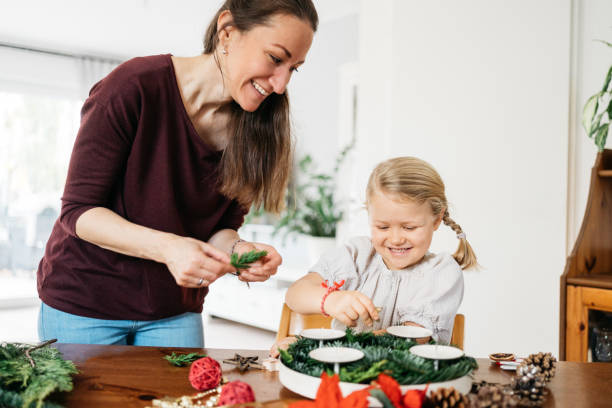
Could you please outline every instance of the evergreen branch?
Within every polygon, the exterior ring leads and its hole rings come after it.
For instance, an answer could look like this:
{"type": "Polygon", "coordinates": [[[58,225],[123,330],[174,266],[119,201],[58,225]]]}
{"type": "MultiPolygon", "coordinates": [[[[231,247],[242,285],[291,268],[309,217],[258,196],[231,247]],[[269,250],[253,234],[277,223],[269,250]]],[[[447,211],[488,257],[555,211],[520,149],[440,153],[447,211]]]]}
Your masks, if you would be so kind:
{"type": "MultiPolygon", "coordinates": [[[[24,406],[23,399],[20,393],[0,388],[0,407],[5,408],[21,408],[24,406]]],[[[47,401],[42,403],[41,408],[63,408],[62,405],[47,401]]],[[[36,406],[32,402],[28,408],[32,408],[36,406]]]]}
{"type": "Polygon", "coordinates": [[[344,366],[340,371],[340,380],[342,381],[354,383],[361,383],[368,382],[378,377],[378,375],[384,371],[382,367],[387,363],[387,360],[381,360],[374,363],[366,370],[358,369],[350,371],[344,366]]]}
{"type": "Polygon", "coordinates": [[[173,352],[171,355],[167,355],[163,357],[166,360],[171,364],[175,366],[180,367],[190,364],[194,361],[207,356],[204,354],[193,353],[181,354],[173,352]]]}
{"type": "MultiPolygon", "coordinates": [[[[417,343],[386,334],[376,336],[368,332],[356,334],[348,327],[344,339],[326,342],[327,346],[349,347],[361,350],[364,354],[364,358],[355,362],[343,365],[340,371],[340,377],[341,381],[357,383],[367,383],[382,372],[388,373],[402,385],[417,384],[446,381],[465,376],[477,368],[477,363],[473,358],[465,356],[454,360],[439,362],[439,369],[435,371],[433,361],[419,357],[410,353],[409,349],[417,343]]],[[[299,338],[296,342],[292,343],[286,352],[281,351],[281,359],[286,366],[298,372],[317,377],[324,371],[332,370],[330,365],[310,358],[308,355],[310,351],[319,347],[318,341],[303,338],[299,338]]]]}
{"type": "Polygon", "coordinates": [[[57,391],[67,392],[72,390],[73,385],[71,376],[79,372],[71,361],[64,360],[58,350],[47,345],[38,348],[30,345],[5,343],[0,346],[0,390],[3,390],[3,398],[10,400],[9,402],[3,401],[0,406],[9,406],[16,401],[15,395],[4,393],[8,391],[18,394],[22,408],[28,408],[33,407],[40,408],[44,406],[44,400],[51,394],[57,391]],[[33,366],[31,361],[36,362],[33,366]]]}
{"type": "Polygon", "coordinates": [[[235,267],[238,271],[238,274],[240,269],[246,269],[250,268],[250,264],[254,262],[267,255],[267,251],[264,250],[260,251],[254,250],[241,254],[235,253],[231,254],[231,265],[235,267]]]}
{"type": "Polygon", "coordinates": [[[52,339],[39,344],[39,345],[28,348],[25,352],[25,354],[29,361],[32,367],[35,367],[35,363],[30,354],[30,352],[56,342],[57,342],[57,339],[52,339]]]}
{"type": "Polygon", "coordinates": [[[278,349],[281,359],[282,362],[286,365],[288,365],[292,363],[293,362],[293,358],[291,354],[287,353],[289,352],[283,349],[278,349]]]}

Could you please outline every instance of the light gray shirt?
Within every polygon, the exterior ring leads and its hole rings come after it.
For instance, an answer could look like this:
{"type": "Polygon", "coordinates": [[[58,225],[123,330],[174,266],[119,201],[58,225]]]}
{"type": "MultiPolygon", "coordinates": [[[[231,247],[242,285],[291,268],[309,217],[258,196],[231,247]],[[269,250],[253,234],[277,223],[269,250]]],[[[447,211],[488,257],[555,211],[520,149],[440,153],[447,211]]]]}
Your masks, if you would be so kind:
{"type": "MultiPolygon", "coordinates": [[[[462,269],[450,254],[434,254],[428,252],[421,262],[401,270],[389,270],[381,257],[375,250],[369,237],[353,237],[342,246],[324,254],[318,262],[310,268],[310,272],[316,272],[325,280],[331,282],[345,280],[342,290],[353,290],[358,291],[369,297],[377,307],[383,307],[378,319],[370,329],[377,330],[407,322],[414,322],[432,330],[435,341],[449,344],[455,315],[463,297],[464,287],[462,269]]],[[[332,323],[333,328],[344,330],[345,326],[334,319],[332,323]]],[[[365,329],[364,324],[358,324],[357,331],[365,329]]]]}

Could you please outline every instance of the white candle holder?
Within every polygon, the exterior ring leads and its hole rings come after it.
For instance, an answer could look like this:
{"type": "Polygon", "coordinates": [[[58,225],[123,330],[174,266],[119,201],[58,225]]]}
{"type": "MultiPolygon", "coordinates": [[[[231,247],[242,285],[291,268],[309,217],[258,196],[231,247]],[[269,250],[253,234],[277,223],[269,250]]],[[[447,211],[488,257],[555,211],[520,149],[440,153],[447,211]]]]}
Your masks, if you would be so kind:
{"type": "Polygon", "coordinates": [[[306,329],[302,331],[299,335],[303,337],[315,340],[319,340],[319,347],[323,347],[323,340],[334,340],[342,338],[347,334],[344,331],[332,329],[320,328],[316,328],[314,329],[306,329]]]}
{"type": "Polygon", "coordinates": [[[432,344],[415,345],[409,349],[410,353],[426,359],[430,359],[434,361],[434,369],[437,371],[439,367],[439,360],[451,360],[459,358],[464,355],[464,351],[458,348],[452,346],[432,344]]]}
{"type": "Polygon", "coordinates": [[[415,341],[416,339],[423,338],[431,337],[433,333],[430,329],[418,326],[402,325],[396,326],[391,326],[386,329],[388,333],[398,337],[406,338],[408,340],[415,341]]]}
{"type": "Polygon", "coordinates": [[[340,363],[347,363],[359,360],[364,357],[364,353],[360,350],[346,347],[320,347],[309,352],[309,357],[316,360],[327,363],[334,363],[334,373],[339,374],[339,367],[340,363]]]}

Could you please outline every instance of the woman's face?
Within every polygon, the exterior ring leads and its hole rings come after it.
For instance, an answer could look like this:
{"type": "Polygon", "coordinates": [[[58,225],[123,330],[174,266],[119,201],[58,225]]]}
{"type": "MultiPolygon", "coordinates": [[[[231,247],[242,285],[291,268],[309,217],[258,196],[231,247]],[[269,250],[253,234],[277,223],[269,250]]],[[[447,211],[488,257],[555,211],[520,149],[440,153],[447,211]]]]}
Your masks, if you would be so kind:
{"type": "MultiPolygon", "coordinates": [[[[222,67],[226,86],[234,100],[245,110],[251,112],[256,110],[264,99],[273,92],[280,94],[284,93],[293,72],[304,62],[313,38],[313,30],[308,22],[289,15],[279,14],[271,17],[266,25],[258,25],[243,33],[231,26],[220,32],[220,45],[227,53],[219,53],[222,60],[222,67]]],[[[222,15],[219,20],[220,24],[224,16],[222,15]]]]}
{"type": "Polygon", "coordinates": [[[438,229],[442,216],[435,217],[428,203],[421,203],[376,191],[368,200],[368,209],[371,232],[371,240],[375,249],[381,256],[387,267],[392,270],[400,270],[420,262],[429,249],[433,236],[434,231],[438,229]]]}

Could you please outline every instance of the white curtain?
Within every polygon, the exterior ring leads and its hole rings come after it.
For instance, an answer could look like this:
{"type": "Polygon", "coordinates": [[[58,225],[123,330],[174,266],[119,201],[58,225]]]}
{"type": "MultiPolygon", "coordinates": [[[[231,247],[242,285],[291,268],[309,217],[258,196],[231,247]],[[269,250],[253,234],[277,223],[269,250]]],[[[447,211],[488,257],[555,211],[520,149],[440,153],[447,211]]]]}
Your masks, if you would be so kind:
{"type": "Polygon", "coordinates": [[[103,59],[88,57],[80,57],[75,59],[80,75],[79,93],[82,100],[86,99],[92,86],[111,72],[118,64],[118,62],[113,60],[103,59]]]}
{"type": "Polygon", "coordinates": [[[76,98],[83,100],[87,97],[89,90],[94,84],[105,76],[121,62],[117,60],[86,56],[73,56],[44,51],[34,50],[4,44],[0,44],[0,91],[41,94],[63,97],[76,98]]]}

